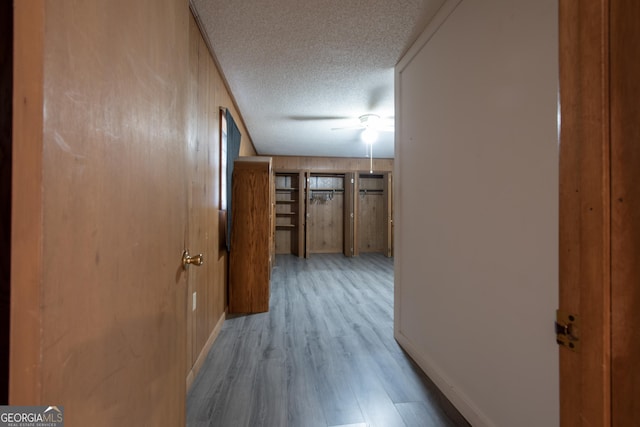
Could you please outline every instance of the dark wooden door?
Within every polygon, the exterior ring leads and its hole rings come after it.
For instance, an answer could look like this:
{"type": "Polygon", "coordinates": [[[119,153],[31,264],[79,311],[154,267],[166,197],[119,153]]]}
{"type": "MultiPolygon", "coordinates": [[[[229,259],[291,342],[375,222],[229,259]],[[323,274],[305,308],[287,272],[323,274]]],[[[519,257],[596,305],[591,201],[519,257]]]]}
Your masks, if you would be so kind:
{"type": "Polygon", "coordinates": [[[560,347],[561,426],[640,426],[640,402],[637,397],[640,386],[640,294],[638,287],[640,276],[640,181],[640,109],[637,104],[640,94],[638,53],[640,45],[640,5],[632,0],[604,0],[589,2],[560,1],[560,93],[561,115],[560,156],[560,309],[577,315],[579,322],[575,332],[579,339],[577,352],[560,347]]]}
{"type": "Polygon", "coordinates": [[[610,0],[610,67],[609,71],[611,156],[611,326],[611,384],[612,392],[611,397],[612,427],[640,426],[640,121],[640,24],[640,2],[632,0],[610,0]]]}

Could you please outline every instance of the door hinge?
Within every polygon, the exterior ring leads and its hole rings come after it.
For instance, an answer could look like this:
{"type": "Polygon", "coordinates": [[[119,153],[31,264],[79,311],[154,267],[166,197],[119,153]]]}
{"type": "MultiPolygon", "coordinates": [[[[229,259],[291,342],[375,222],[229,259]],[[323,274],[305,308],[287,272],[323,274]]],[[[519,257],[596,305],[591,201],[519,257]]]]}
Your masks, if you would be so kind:
{"type": "Polygon", "coordinates": [[[577,352],[579,349],[579,324],[577,315],[568,313],[557,309],[555,325],[556,340],[558,344],[571,350],[577,352]]]}

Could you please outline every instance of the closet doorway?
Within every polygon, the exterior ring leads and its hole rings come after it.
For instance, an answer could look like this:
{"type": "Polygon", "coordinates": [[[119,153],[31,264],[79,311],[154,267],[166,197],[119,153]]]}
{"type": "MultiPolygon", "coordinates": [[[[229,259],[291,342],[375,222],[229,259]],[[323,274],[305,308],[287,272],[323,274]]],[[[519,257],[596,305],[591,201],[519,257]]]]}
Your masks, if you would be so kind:
{"type": "Polygon", "coordinates": [[[356,196],[355,203],[356,220],[355,225],[355,237],[356,249],[354,255],[361,253],[381,253],[388,257],[392,257],[392,200],[391,196],[392,176],[391,172],[374,173],[366,172],[359,172],[357,176],[355,187],[356,196]]]}
{"type": "Polygon", "coordinates": [[[361,253],[380,253],[388,257],[393,257],[392,180],[392,172],[383,170],[370,172],[359,170],[328,170],[276,169],[274,173],[275,177],[275,246],[276,254],[290,254],[307,258],[315,253],[341,253],[348,257],[357,256],[361,253]]]}
{"type": "Polygon", "coordinates": [[[307,254],[320,253],[343,253],[350,256],[352,246],[345,237],[345,230],[349,233],[350,222],[345,223],[345,173],[324,173],[310,172],[308,175],[306,196],[307,200],[307,215],[306,230],[307,254]]]}

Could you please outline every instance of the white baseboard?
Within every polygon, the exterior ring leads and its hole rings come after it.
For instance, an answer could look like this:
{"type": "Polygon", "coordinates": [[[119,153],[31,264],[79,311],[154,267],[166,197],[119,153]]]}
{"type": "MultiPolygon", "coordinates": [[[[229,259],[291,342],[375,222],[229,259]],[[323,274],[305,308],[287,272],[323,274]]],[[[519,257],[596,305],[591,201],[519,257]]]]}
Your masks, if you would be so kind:
{"type": "Polygon", "coordinates": [[[497,427],[468,397],[460,388],[456,387],[454,383],[449,376],[438,367],[431,358],[426,355],[419,353],[411,342],[411,340],[400,332],[396,331],[394,335],[399,344],[403,348],[449,400],[460,412],[473,427],[497,427]]]}

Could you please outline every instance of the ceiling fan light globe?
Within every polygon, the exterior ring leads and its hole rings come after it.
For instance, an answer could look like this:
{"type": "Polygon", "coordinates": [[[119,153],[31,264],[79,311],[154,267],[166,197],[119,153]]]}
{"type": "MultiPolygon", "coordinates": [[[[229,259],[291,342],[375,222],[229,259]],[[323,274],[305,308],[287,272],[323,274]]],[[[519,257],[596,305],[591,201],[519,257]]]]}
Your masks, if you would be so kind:
{"type": "Polygon", "coordinates": [[[361,136],[361,140],[367,144],[372,144],[376,142],[378,138],[378,132],[370,128],[366,128],[362,131],[361,136]]]}

